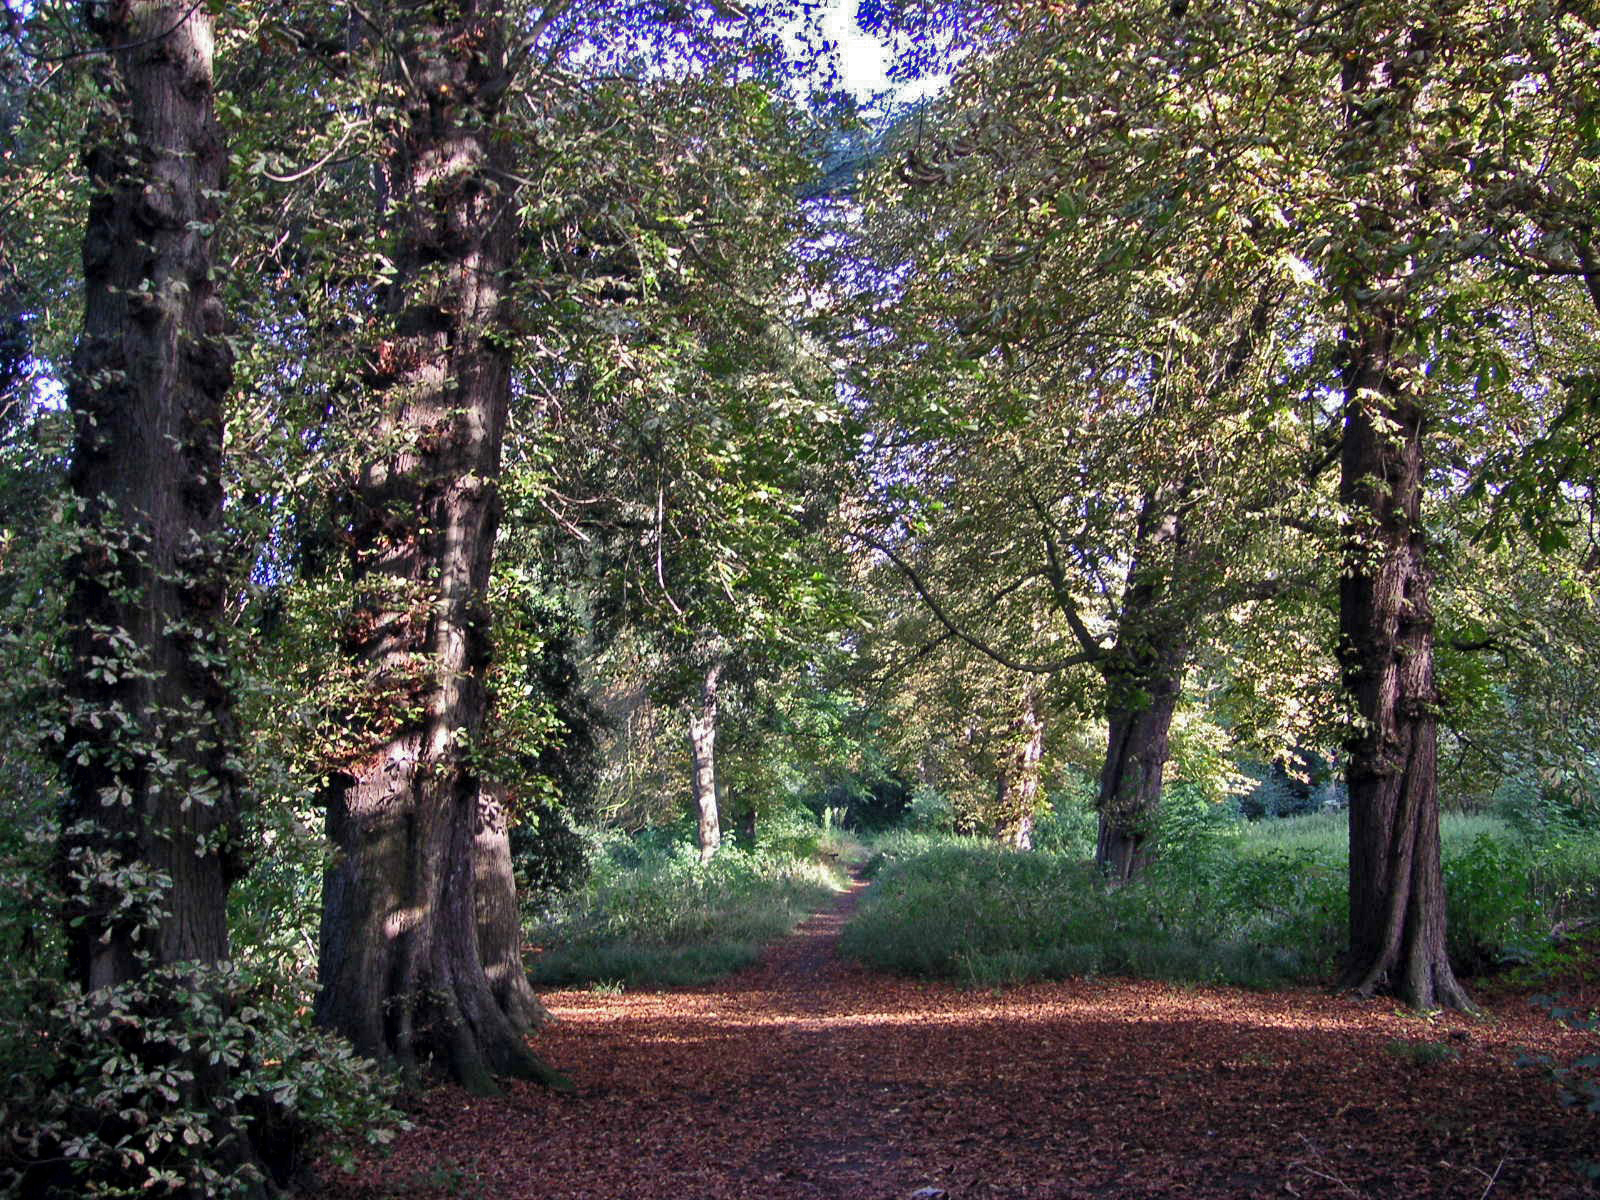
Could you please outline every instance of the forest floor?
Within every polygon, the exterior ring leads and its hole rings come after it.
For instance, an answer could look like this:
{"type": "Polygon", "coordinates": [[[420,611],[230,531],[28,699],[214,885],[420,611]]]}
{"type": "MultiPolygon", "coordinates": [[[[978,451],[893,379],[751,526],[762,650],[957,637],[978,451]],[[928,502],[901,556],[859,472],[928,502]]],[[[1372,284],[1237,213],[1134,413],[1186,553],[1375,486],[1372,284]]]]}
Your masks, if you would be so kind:
{"type": "Polygon", "coordinates": [[[1514,1065],[1522,1047],[1568,1060],[1593,1048],[1511,990],[1485,992],[1483,1017],[1407,1015],[1390,1002],[1363,1002],[1310,988],[1266,993],[1099,978],[980,991],[878,975],[836,956],[837,934],[857,901],[860,884],[748,970],[712,986],[662,992],[561,991],[544,997],[556,1020],[538,1039],[539,1053],[577,1081],[574,1097],[516,1084],[501,1098],[479,1099],[445,1087],[420,1096],[390,1154],[365,1159],[354,1177],[327,1173],[318,1195],[353,1200],[421,1197],[811,1200],[1145,1197],[1560,1198],[1593,1195],[1577,1167],[1600,1158],[1600,1118],[1559,1107],[1554,1086],[1540,1071],[1514,1065]]]}

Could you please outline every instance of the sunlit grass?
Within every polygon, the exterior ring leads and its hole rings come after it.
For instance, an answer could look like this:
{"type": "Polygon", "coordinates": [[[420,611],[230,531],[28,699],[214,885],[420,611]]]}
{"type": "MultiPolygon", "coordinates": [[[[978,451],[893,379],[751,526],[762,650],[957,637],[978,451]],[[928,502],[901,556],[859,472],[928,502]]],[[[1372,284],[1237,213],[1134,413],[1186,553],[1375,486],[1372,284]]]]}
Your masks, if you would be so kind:
{"type": "MultiPolygon", "coordinates": [[[[1101,974],[1261,987],[1331,978],[1348,929],[1348,814],[1336,811],[1248,824],[1218,819],[1162,855],[1143,879],[1112,890],[1083,858],[1041,851],[1022,853],[974,839],[898,834],[877,843],[876,884],[843,937],[846,952],[880,969],[988,986],[1101,974]]],[[[1496,817],[1447,815],[1441,826],[1450,917],[1450,952],[1459,969],[1474,973],[1533,960],[1545,953],[1560,922],[1600,912],[1600,835],[1525,838],[1496,817]]]]}
{"type": "Polygon", "coordinates": [[[540,986],[603,982],[628,988],[693,985],[718,978],[755,961],[764,945],[783,935],[843,887],[839,870],[818,860],[779,850],[751,851],[725,845],[709,863],[702,864],[694,847],[686,843],[638,849],[615,843],[595,861],[591,879],[579,892],[559,898],[530,925],[529,938],[536,949],[529,962],[531,978],[540,986]]]}

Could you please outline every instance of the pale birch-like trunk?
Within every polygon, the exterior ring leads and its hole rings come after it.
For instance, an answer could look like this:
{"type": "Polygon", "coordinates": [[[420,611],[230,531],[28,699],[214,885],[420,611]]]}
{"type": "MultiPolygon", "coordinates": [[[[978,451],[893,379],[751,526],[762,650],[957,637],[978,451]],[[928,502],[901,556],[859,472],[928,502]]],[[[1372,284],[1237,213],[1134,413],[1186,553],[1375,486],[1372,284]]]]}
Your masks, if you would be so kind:
{"type": "Polygon", "coordinates": [[[719,661],[708,668],[703,678],[699,705],[691,712],[689,729],[692,755],[692,796],[697,819],[697,839],[701,861],[710,861],[722,843],[717,795],[715,760],[715,746],[718,705],[717,689],[723,665],[719,661]]]}

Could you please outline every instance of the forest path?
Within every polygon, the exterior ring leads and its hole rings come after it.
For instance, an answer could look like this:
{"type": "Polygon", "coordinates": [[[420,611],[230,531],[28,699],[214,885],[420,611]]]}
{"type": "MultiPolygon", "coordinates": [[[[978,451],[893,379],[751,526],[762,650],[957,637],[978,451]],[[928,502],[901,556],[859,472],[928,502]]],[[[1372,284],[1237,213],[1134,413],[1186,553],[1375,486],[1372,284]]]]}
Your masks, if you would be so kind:
{"type": "Polygon", "coordinates": [[[354,1180],[332,1180],[319,1194],[355,1198],[448,1196],[500,1200],[687,1200],[734,1197],[810,1200],[1145,1197],[1445,1197],[1556,1200],[1593,1194],[1573,1172],[1576,1158],[1600,1158],[1594,1118],[1561,1110],[1538,1074],[1513,1066],[1519,1044],[1573,1057],[1582,1043],[1514,996],[1491,1006],[1488,1020],[1442,1015],[1430,1021],[1311,989],[1272,993],[1099,979],[1024,986],[996,993],[877,975],[837,956],[838,934],[865,886],[859,883],[748,969],[715,985],[667,992],[559,992],[544,998],[558,1020],[538,1038],[539,1053],[579,1083],[572,1098],[517,1084],[503,1098],[477,1099],[444,1087],[428,1094],[390,1157],[369,1162],[354,1180]]]}

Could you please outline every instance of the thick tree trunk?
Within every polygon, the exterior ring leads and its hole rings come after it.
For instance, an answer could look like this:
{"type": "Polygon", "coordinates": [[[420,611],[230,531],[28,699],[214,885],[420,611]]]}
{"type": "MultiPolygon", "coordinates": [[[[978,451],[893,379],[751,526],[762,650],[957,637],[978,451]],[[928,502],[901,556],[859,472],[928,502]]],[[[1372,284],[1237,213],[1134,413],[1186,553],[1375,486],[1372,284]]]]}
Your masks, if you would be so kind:
{"type": "MultiPolygon", "coordinates": [[[[119,2],[83,7],[106,55],[98,67],[102,98],[84,143],[91,202],[83,241],[84,327],[68,378],[67,402],[75,421],[69,480],[82,538],[66,566],[70,650],[63,684],[69,707],[59,751],[66,785],[59,849],[68,980],[95,994],[137,982],[128,1004],[152,1019],[181,1013],[187,993],[210,987],[204,969],[228,959],[227,895],[236,871],[239,795],[236,737],[217,626],[225,595],[221,478],[223,410],[234,363],[212,277],[211,241],[227,160],[214,110],[212,17],[194,4],[119,2]]],[[[167,1071],[190,1109],[218,1114],[232,1125],[209,1160],[226,1173],[257,1160],[248,1125],[229,1096],[229,1067],[201,1055],[177,1058],[167,1041],[144,1042],[140,1023],[107,1026],[120,1051],[151,1071],[167,1071]]],[[[139,1113],[81,1113],[109,1143],[138,1140],[139,1113]]],[[[74,1181],[149,1186],[167,1155],[153,1142],[147,1160],[125,1164],[127,1178],[74,1181]]],[[[200,1194],[192,1176],[178,1194],[200,1194]]]]}
{"type": "Polygon", "coordinates": [[[701,862],[709,861],[720,846],[721,838],[715,768],[715,738],[718,709],[717,687],[723,664],[717,661],[707,669],[702,686],[699,707],[690,714],[690,735],[692,758],[692,792],[697,818],[697,836],[701,862]]]}
{"type": "MultiPolygon", "coordinates": [[[[1339,668],[1356,717],[1346,743],[1350,817],[1350,948],[1342,983],[1362,995],[1385,991],[1420,1009],[1473,1007],[1448,963],[1436,784],[1437,692],[1433,656],[1434,624],[1423,522],[1425,410],[1416,391],[1422,375],[1402,349],[1408,330],[1403,287],[1389,284],[1395,300],[1365,306],[1345,331],[1344,421],[1339,492],[1346,522],[1340,594],[1339,668]]],[[[1394,137],[1395,124],[1410,115],[1437,50],[1437,31],[1422,23],[1405,31],[1366,28],[1361,7],[1351,9],[1350,45],[1339,60],[1352,161],[1364,164],[1366,146],[1394,137]],[[1380,31],[1388,57],[1379,61],[1369,49],[1380,31]]],[[[1346,250],[1346,290],[1370,289],[1387,262],[1398,277],[1410,268],[1394,258],[1396,220],[1413,220],[1426,195],[1412,189],[1359,208],[1361,242],[1346,250]]]]}
{"type": "Polygon", "coordinates": [[[1448,962],[1436,782],[1436,728],[1439,697],[1433,671],[1433,623],[1422,519],[1424,413],[1406,390],[1395,355],[1397,319],[1390,313],[1351,333],[1340,488],[1349,522],[1340,591],[1340,660],[1343,679],[1358,718],[1346,745],[1350,814],[1350,952],[1342,984],[1360,993],[1389,992],[1416,1008],[1471,1007],[1448,962]]]}
{"type": "Polygon", "coordinates": [[[1121,883],[1137,876],[1150,862],[1155,849],[1154,833],[1159,818],[1165,765],[1169,756],[1169,731],[1181,692],[1182,673],[1188,648],[1177,641],[1158,652],[1154,663],[1143,664],[1125,674],[1108,676],[1108,745],[1100,779],[1099,822],[1096,863],[1113,882],[1121,883]]]}
{"type": "Polygon", "coordinates": [[[1024,692],[1022,708],[1012,727],[1014,746],[1001,774],[998,785],[998,810],[1003,815],[1005,840],[1019,850],[1033,849],[1033,834],[1038,797],[1045,728],[1038,686],[1029,685],[1024,692]]]}
{"type": "Polygon", "coordinates": [[[514,208],[505,192],[507,142],[493,127],[506,86],[502,14],[497,4],[464,2],[447,8],[411,1],[390,6],[406,108],[388,164],[396,276],[387,291],[390,335],[375,347],[368,371],[380,408],[372,441],[384,455],[365,464],[349,499],[356,596],[345,651],[368,669],[370,707],[355,719],[371,742],[331,780],[328,828],[338,854],[325,882],[317,1019],[350,1037],[360,1051],[411,1071],[430,1066],[474,1090],[492,1091],[497,1074],[556,1080],[528,1049],[519,1015],[503,1009],[479,957],[473,850],[479,812],[479,782],[470,762],[485,716],[484,672],[489,658],[487,587],[499,507],[497,484],[510,389],[507,283],[515,248],[514,208]]]}
{"type": "Polygon", "coordinates": [[[1157,497],[1147,496],[1139,521],[1140,558],[1130,570],[1130,582],[1122,605],[1117,643],[1102,666],[1106,687],[1108,738],[1098,794],[1099,830],[1095,862],[1113,883],[1124,883],[1141,873],[1153,856],[1165,766],[1169,755],[1169,731],[1179,699],[1190,647],[1182,616],[1167,605],[1172,565],[1180,561],[1185,545],[1182,519],[1162,513],[1157,497]]]}
{"type": "Polygon", "coordinates": [[[510,799],[503,785],[481,783],[473,848],[473,865],[478,954],[497,1004],[518,1029],[531,1029],[543,1024],[549,1015],[532,991],[523,957],[523,934],[512,859],[507,808],[510,799]]]}
{"type": "Polygon", "coordinates": [[[223,311],[211,281],[211,235],[227,160],[213,110],[211,17],[188,3],[120,3],[101,6],[95,29],[108,49],[106,106],[84,156],[93,191],[84,242],[85,319],[67,390],[76,430],[69,475],[84,538],[68,565],[71,650],[66,689],[71,708],[62,755],[68,787],[61,847],[68,897],[66,934],[71,978],[91,990],[136,979],[151,965],[227,958],[226,899],[238,810],[233,727],[214,626],[225,596],[220,558],[222,405],[231,382],[232,354],[223,336],[223,311]],[[112,877],[127,868],[153,869],[171,883],[166,895],[118,911],[126,890],[112,877]]]}

